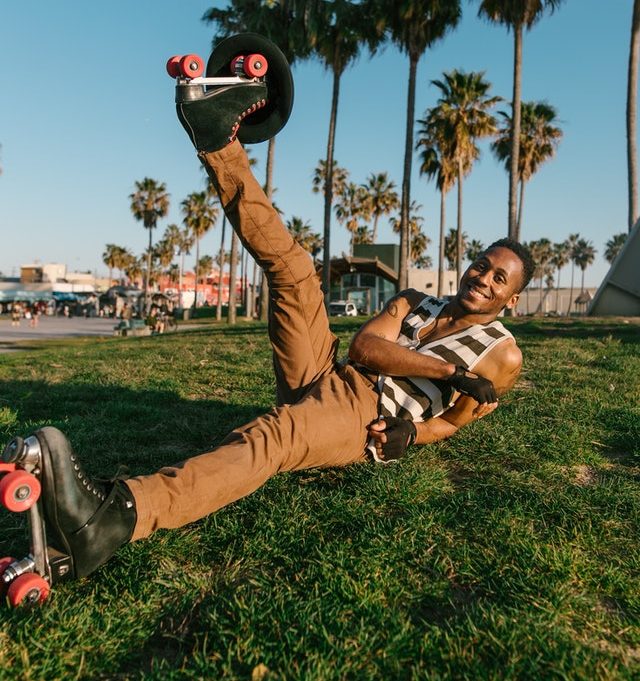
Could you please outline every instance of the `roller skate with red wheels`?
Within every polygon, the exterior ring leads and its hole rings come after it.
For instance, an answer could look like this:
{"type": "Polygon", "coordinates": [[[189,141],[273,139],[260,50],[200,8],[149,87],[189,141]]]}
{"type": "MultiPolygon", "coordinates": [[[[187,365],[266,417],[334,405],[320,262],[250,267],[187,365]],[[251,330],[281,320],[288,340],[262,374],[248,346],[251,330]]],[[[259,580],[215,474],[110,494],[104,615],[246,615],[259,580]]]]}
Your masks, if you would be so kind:
{"type": "Polygon", "coordinates": [[[121,546],[129,541],[137,518],[133,497],[122,480],[90,480],[82,468],[66,437],[58,429],[46,427],[24,439],[16,437],[5,447],[0,465],[0,504],[10,512],[27,512],[30,552],[22,559],[0,558],[0,595],[6,595],[11,606],[40,603],[46,599],[53,585],[62,581],[88,575],[108,559],[121,546]]]}
{"type": "Polygon", "coordinates": [[[167,70],[170,76],[176,79],[176,105],[178,117],[198,152],[211,152],[222,148],[237,138],[243,143],[257,143],[270,139],[282,129],[290,116],[293,100],[293,81],[287,60],[276,45],[259,34],[246,33],[230,37],[220,42],[214,49],[207,63],[206,74],[203,60],[196,55],[174,56],[167,61],[167,70]]]}

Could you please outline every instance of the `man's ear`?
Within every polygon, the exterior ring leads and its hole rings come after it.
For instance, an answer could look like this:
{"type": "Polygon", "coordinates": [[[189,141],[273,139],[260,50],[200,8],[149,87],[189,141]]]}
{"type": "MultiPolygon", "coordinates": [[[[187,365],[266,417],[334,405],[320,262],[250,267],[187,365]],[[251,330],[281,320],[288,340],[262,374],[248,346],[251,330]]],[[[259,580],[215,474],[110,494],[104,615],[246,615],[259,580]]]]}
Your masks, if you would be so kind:
{"type": "Polygon", "coordinates": [[[510,299],[505,306],[508,309],[514,309],[516,306],[518,302],[520,297],[520,293],[514,293],[510,299]]]}

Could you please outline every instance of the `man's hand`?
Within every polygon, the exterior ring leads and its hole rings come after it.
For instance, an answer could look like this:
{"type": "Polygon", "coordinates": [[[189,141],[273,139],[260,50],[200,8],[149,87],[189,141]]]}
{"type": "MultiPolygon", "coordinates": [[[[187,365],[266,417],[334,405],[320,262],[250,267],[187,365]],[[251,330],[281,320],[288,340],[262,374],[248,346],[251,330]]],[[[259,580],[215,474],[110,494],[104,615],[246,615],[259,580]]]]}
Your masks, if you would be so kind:
{"type": "Polygon", "coordinates": [[[462,394],[470,396],[480,404],[489,404],[497,402],[497,395],[493,383],[489,380],[467,370],[461,366],[456,366],[455,373],[445,381],[462,394]]]}
{"type": "Polygon", "coordinates": [[[396,460],[402,457],[410,445],[414,443],[417,433],[415,424],[411,421],[395,417],[380,418],[369,425],[368,431],[375,444],[376,452],[378,458],[384,461],[396,460]]]}

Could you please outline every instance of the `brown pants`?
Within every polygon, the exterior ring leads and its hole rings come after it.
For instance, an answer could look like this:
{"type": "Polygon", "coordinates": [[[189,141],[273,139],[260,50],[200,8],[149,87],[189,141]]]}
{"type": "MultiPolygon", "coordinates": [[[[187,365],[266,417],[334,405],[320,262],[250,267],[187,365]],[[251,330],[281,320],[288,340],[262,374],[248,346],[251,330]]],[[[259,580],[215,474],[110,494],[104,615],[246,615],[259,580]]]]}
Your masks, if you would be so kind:
{"type": "Polygon", "coordinates": [[[349,366],[336,369],[337,338],[330,332],[319,282],[310,257],[292,238],[250,171],[245,153],[238,141],[221,150],[204,156],[203,161],[219,192],[225,212],[242,242],[266,273],[270,294],[269,336],[272,344],[279,406],[269,413],[232,432],[216,449],[150,475],[133,478],[126,482],[135,498],[138,518],[132,539],[140,539],[160,528],[174,528],[199,519],[256,490],[277,472],[327,466],[341,466],[365,459],[366,427],[376,416],[377,395],[370,382],[349,366]]]}

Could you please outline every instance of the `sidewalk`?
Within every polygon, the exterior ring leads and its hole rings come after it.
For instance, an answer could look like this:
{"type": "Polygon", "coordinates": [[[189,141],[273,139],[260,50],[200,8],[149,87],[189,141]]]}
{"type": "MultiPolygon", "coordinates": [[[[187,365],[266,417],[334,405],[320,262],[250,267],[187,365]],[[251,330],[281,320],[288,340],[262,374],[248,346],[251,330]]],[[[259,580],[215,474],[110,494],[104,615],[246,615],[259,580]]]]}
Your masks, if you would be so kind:
{"type": "Polygon", "coordinates": [[[41,316],[37,327],[30,327],[28,320],[22,319],[18,327],[11,326],[11,320],[7,315],[0,319],[0,352],[11,350],[11,344],[26,341],[69,337],[90,336],[111,336],[117,320],[97,317],[93,318],[73,317],[69,318],[41,316]]]}

